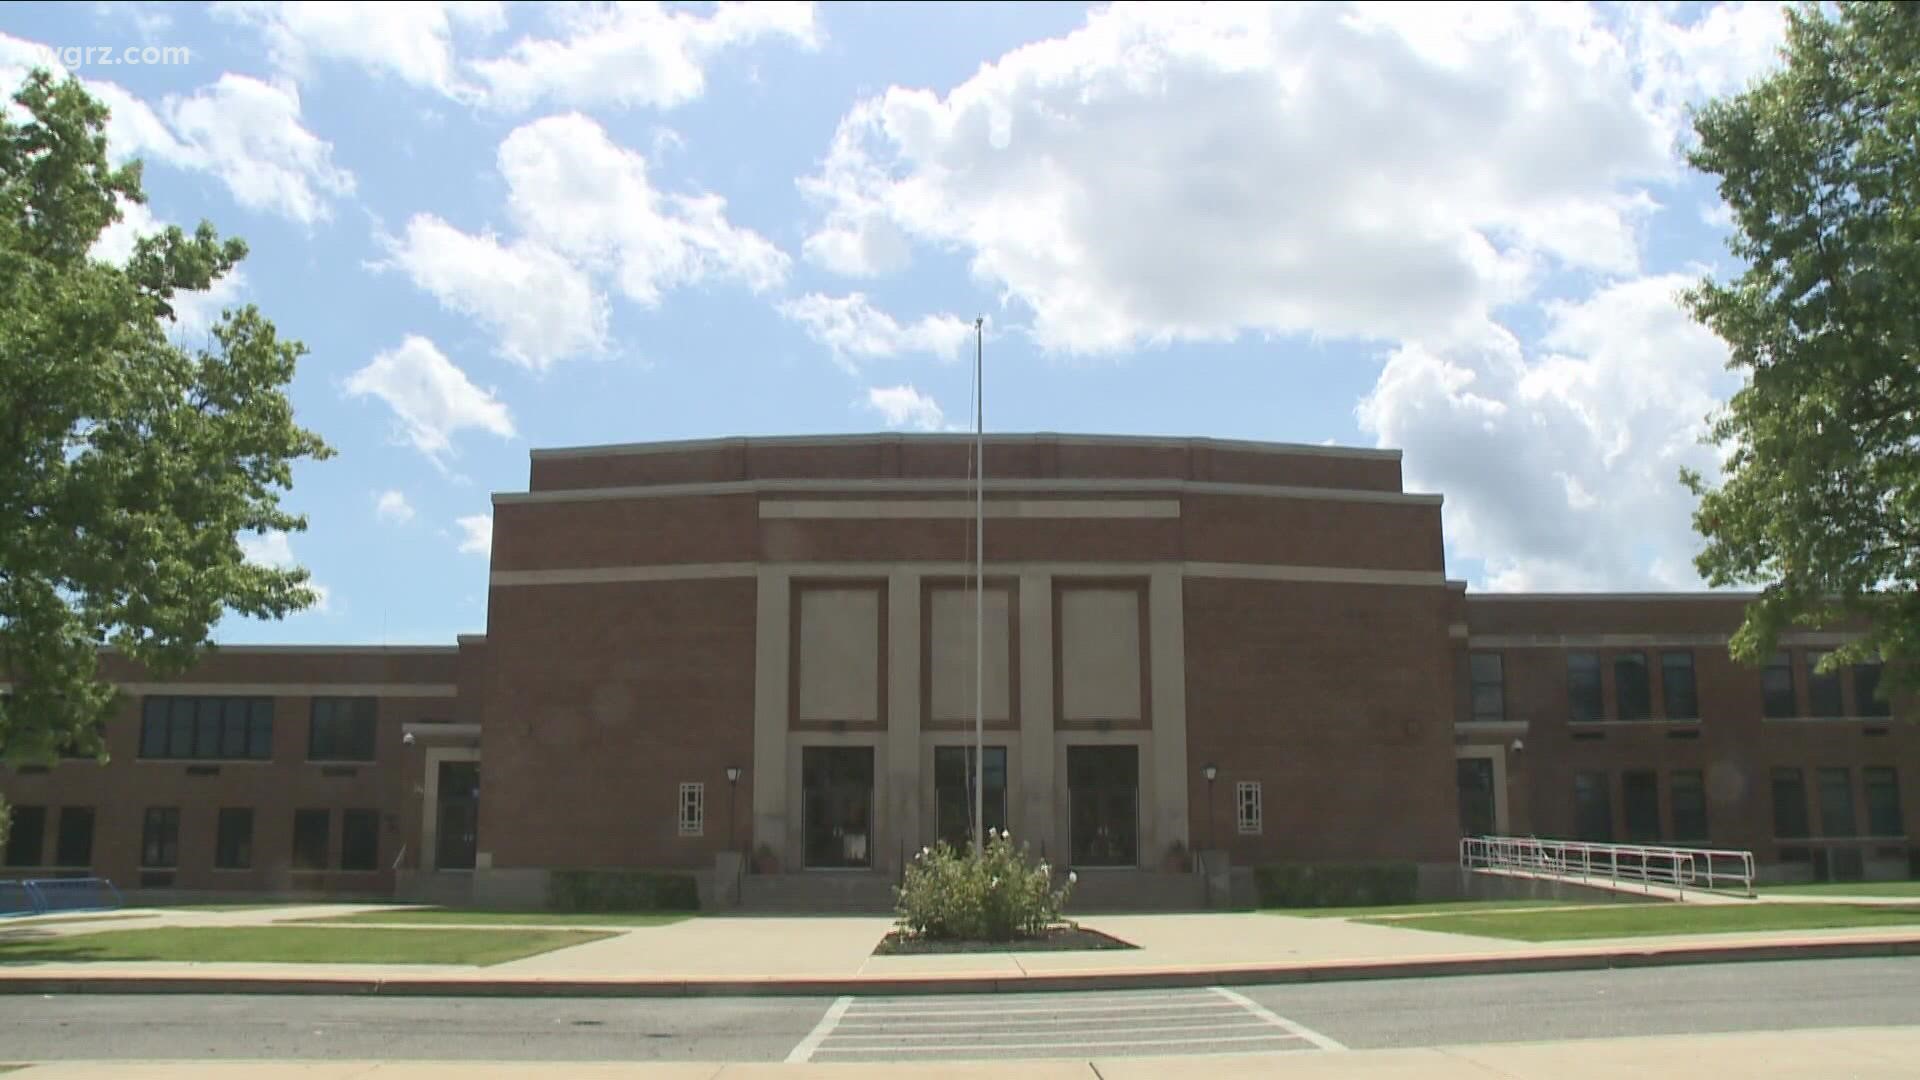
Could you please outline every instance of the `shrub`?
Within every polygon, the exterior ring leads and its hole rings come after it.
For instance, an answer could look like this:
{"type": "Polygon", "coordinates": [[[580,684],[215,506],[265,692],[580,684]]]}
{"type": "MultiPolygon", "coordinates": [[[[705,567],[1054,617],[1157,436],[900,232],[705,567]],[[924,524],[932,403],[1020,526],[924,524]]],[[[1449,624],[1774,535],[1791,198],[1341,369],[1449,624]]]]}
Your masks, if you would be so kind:
{"type": "Polygon", "coordinates": [[[697,883],[690,874],[619,870],[556,870],[549,877],[549,906],[556,911],[586,912],[696,911],[699,907],[697,883]]]}
{"type": "Polygon", "coordinates": [[[897,926],[907,936],[944,940],[1008,941],[1017,938],[1039,936],[1058,923],[1076,875],[1068,874],[1068,884],[1054,890],[1049,866],[1044,862],[1030,862],[1025,844],[1016,846],[1006,830],[991,834],[983,853],[976,855],[970,847],[957,850],[943,841],[921,851],[906,869],[902,885],[896,889],[897,926]]]}
{"type": "Polygon", "coordinates": [[[1263,866],[1256,869],[1255,878],[1261,905],[1267,907],[1306,907],[1365,906],[1410,903],[1417,899],[1418,871],[1415,864],[1408,862],[1384,862],[1380,863],[1292,863],[1263,866]]]}

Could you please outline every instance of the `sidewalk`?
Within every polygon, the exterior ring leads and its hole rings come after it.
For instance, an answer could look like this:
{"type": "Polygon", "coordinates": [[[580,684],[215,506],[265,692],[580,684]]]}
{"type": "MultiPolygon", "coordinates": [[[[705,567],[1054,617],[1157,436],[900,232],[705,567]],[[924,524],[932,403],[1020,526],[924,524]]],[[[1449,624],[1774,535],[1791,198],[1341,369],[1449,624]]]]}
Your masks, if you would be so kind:
{"type": "MultiPolygon", "coordinates": [[[[1546,944],[1479,938],[1395,926],[1259,913],[1089,917],[1087,924],[1139,946],[1133,950],[1086,952],[999,952],[929,956],[873,956],[871,951],[892,923],[885,917],[707,917],[654,927],[622,928],[606,939],[487,967],[432,965],[107,962],[55,962],[0,965],[0,992],[149,992],[623,996],[891,994],[1178,987],[1593,969],[1734,961],[1920,955],[1920,926],[1647,937],[1546,944]]],[[[333,908],[240,912],[177,912],[113,923],[48,923],[42,932],[62,935],[118,927],[261,925],[333,908]]]]}
{"type": "Polygon", "coordinates": [[[1722,1075],[1764,1078],[1816,1077],[1893,1078],[1920,1075],[1920,1026],[1672,1036],[1360,1051],[1300,1052],[1261,1055],[922,1064],[895,1062],[856,1065],[409,1062],[75,1062],[32,1066],[13,1075],[22,1080],[504,1080],[521,1077],[563,1075],[572,1080],[879,1080],[992,1080],[1011,1075],[1038,1080],[1159,1080],[1163,1078],[1226,1080],[1351,1077],[1367,1080],[1483,1080],[1490,1078],[1582,1079],[1673,1074],[1682,1062],[1722,1075]]]}

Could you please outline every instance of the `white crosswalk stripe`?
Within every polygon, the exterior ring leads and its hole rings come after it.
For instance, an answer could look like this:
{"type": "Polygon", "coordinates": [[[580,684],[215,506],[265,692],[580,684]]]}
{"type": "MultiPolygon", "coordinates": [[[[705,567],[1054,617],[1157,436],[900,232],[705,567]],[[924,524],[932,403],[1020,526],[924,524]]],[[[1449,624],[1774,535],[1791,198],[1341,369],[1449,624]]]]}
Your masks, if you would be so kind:
{"type": "Polygon", "coordinates": [[[839,999],[803,1043],[795,1047],[788,1061],[945,1060],[1181,1054],[1288,1052],[1344,1049],[1339,1043],[1275,1014],[1233,991],[1212,988],[1160,992],[839,999]]]}

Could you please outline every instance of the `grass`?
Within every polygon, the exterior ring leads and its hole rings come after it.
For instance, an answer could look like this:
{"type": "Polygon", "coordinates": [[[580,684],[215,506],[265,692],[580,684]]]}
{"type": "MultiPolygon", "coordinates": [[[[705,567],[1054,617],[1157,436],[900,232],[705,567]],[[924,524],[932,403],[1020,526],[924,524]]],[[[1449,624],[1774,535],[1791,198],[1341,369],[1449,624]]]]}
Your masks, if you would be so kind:
{"type": "Polygon", "coordinates": [[[1759,891],[1763,894],[1816,895],[1881,897],[1912,897],[1920,901],[1920,880],[1912,881],[1838,882],[1762,887],[1759,891]]]}
{"type": "Polygon", "coordinates": [[[92,934],[0,941],[0,963],[140,961],[492,965],[598,940],[613,935],[580,930],[398,929],[363,929],[351,931],[335,928],[268,926],[217,928],[167,928],[105,931],[92,934]]]}
{"type": "Polygon", "coordinates": [[[289,920],[287,924],[381,924],[435,926],[597,926],[650,927],[672,924],[691,918],[690,913],[600,913],[486,910],[430,907],[357,913],[289,920]]]}
{"type": "Polygon", "coordinates": [[[1410,904],[1311,908],[1265,908],[1260,910],[1270,914],[1310,918],[1341,918],[1394,917],[1415,915],[1551,907],[1573,902],[1550,899],[1515,899],[1511,900],[1476,900],[1442,901],[1410,904]]]}
{"type": "Polygon", "coordinates": [[[1565,941],[1625,937],[1913,925],[1920,922],[1920,906],[1878,906],[1835,904],[1763,904],[1739,905],[1667,903],[1505,914],[1463,913],[1377,921],[1379,925],[1534,942],[1565,941]]]}

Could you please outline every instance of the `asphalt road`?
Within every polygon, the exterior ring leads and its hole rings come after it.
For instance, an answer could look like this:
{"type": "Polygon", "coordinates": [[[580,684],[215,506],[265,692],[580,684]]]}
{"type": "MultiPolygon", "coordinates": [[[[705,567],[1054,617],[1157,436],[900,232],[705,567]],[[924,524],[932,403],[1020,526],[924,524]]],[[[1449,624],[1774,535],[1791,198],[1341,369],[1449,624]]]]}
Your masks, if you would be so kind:
{"type": "Polygon", "coordinates": [[[1257,1051],[1296,1052],[1576,1038],[1920,1023],[1920,958],[1699,966],[1603,972],[1399,980],[1208,990],[885,998],[505,999],[147,995],[0,996],[0,1061],[83,1059],[331,1059],[879,1061],[913,1058],[1079,1057],[1257,1051]]]}

